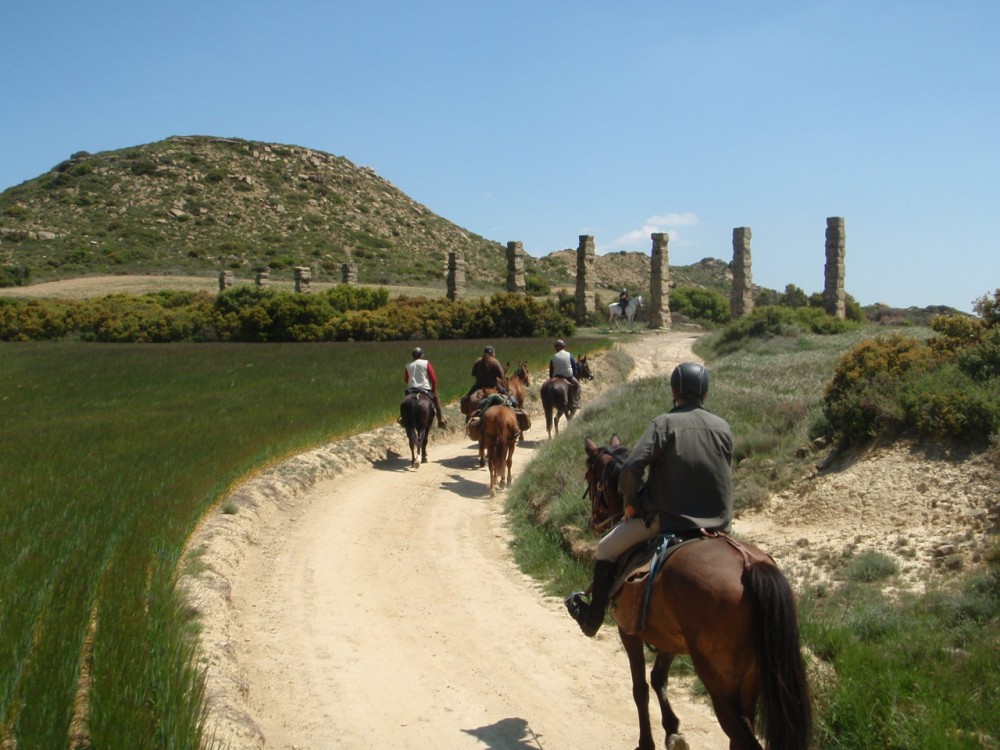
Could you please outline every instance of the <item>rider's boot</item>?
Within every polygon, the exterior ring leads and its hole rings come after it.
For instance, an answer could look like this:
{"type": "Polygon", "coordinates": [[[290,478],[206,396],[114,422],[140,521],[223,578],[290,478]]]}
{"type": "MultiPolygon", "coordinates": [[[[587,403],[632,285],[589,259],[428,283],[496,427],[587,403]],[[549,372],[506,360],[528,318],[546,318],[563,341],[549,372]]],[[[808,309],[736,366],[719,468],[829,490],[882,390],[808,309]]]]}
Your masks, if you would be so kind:
{"type": "Polygon", "coordinates": [[[577,592],[570,595],[565,601],[565,605],[569,613],[580,626],[583,633],[589,637],[593,637],[598,631],[603,623],[605,611],[607,607],[611,587],[615,579],[616,565],[614,561],[599,560],[595,562],[591,598],[589,603],[584,600],[584,592],[577,592]]]}
{"type": "Polygon", "coordinates": [[[579,381],[574,378],[570,383],[570,402],[571,400],[570,408],[577,412],[581,407],[581,387],[579,381]]]}
{"type": "Polygon", "coordinates": [[[445,428],[447,425],[447,421],[444,419],[443,410],[438,396],[435,392],[434,397],[434,402],[436,410],[437,419],[437,423],[439,428],[445,428]]]}

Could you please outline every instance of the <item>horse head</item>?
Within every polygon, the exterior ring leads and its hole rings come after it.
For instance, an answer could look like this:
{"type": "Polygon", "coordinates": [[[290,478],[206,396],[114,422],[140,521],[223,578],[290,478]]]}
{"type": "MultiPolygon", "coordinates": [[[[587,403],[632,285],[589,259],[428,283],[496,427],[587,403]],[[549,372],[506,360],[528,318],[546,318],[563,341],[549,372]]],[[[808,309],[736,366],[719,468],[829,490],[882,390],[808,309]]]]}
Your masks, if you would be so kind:
{"type": "Polygon", "coordinates": [[[618,489],[618,479],[622,462],[629,451],[620,441],[617,435],[613,435],[607,446],[598,446],[591,438],[585,438],[584,446],[587,457],[587,467],[586,474],[587,490],[591,503],[590,527],[597,533],[603,533],[619,522],[624,515],[624,504],[618,489]]]}
{"type": "Polygon", "coordinates": [[[635,299],[636,307],[640,309],[643,307],[643,302],[642,297],[643,296],[639,295],[635,297],[635,299]]]}
{"type": "Polygon", "coordinates": [[[527,363],[523,361],[519,363],[518,367],[513,376],[518,378],[526,385],[530,385],[530,377],[527,365],[527,363]]]}
{"type": "Polygon", "coordinates": [[[579,380],[583,380],[585,379],[592,380],[594,377],[587,361],[587,355],[585,355],[577,360],[577,371],[576,375],[579,380]]]}

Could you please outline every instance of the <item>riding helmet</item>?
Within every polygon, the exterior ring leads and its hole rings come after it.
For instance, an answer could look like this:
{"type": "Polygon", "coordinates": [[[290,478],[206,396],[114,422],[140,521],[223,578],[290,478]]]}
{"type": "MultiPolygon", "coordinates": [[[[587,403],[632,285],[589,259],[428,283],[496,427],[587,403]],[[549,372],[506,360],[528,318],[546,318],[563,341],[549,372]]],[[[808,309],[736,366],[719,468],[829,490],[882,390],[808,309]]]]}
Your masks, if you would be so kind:
{"type": "Polygon", "coordinates": [[[682,400],[702,400],[708,392],[709,384],[709,374],[706,368],[699,363],[691,362],[684,362],[675,367],[671,376],[671,387],[682,400]]]}
{"type": "Polygon", "coordinates": [[[422,358],[424,353],[422,347],[417,347],[412,350],[411,355],[413,359],[418,359],[422,358]]]}
{"type": "Polygon", "coordinates": [[[495,354],[495,349],[491,346],[486,346],[484,349],[484,354],[488,354],[493,355],[495,354]]]}
{"type": "Polygon", "coordinates": [[[554,344],[555,348],[560,350],[564,349],[566,345],[564,341],[561,339],[557,339],[554,344]]]}

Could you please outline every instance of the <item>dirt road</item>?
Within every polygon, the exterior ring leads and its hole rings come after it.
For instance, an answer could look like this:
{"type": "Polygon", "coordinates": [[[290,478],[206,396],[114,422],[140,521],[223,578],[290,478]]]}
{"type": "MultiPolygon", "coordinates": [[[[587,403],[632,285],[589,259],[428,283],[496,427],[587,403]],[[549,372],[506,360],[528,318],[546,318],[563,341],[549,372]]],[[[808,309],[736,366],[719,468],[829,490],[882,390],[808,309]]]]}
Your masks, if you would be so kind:
{"type": "MultiPolygon", "coordinates": [[[[229,498],[229,513],[212,513],[192,543],[207,571],[188,582],[204,622],[203,641],[208,672],[212,728],[234,748],[546,748],[634,748],[637,734],[626,661],[613,628],[605,628],[594,641],[583,637],[558,598],[546,596],[511,563],[501,497],[488,498],[488,470],[479,468],[472,443],[455,429],[442,434],[429,446],[429,463],[413,470],[398,427],[392,426],[355,442],[317,452],[248,482],[229,498]],[[357,454],[356,465],[335,466],[344,452],[357,454]]],[[[707,704],[686,702],[679,691],[674,704],[692,748],[719,748],[725,741],[707,704]]],[[[690,355],[691,334],[645,335],[637,352],[637,375],[690,355]]],[[[539,416],[513,458],[515,479],[544,437],[544,420],[539,416]]]]}

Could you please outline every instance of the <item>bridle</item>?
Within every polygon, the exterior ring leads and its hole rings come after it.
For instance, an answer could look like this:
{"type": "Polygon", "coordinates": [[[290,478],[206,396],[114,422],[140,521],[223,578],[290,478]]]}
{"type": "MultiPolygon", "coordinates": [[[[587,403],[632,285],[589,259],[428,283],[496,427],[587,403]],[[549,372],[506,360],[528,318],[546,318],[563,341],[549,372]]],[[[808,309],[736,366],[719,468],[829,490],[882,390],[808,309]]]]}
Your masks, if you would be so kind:
{"type": "Polygon", "coordinates": [[[622,445],[617,448],[601,447],[597,454],[588,458],[588,467],[586,475],[587,483],[583,497],[589,495],[591,500],[591,515],[589,525],[594,532],[602,534],[617,524],[624,517],[624,509],[617,491],[618,476],[627,451],[622,445]],[[600,467],[600,476],[595,475],[600,467]]]}

